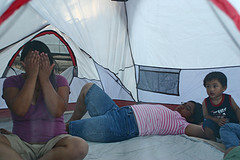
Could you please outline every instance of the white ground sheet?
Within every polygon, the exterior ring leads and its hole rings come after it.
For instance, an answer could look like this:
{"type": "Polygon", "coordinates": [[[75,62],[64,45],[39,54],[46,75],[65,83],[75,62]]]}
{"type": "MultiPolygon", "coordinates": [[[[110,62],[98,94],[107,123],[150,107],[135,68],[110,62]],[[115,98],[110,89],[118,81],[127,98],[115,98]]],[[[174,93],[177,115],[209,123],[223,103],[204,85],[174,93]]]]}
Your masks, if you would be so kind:
{"type": "MultiPolygon", "coordinates": [[[[121,142],[109,143],[99,143],[89,142],[89,152],[85,159],[86,160],[222,160],[224,153],[217,149],[213,146],[206,142],[200,139],[195,138],[184,135],[178,135],[174,136],[170,135],[164,136],[159,136],[155,135],[157,136],[152,136],[138,137],[127,140],[121,142]]],[[[12,129],[12,121],[6,122],[0,122],[0,128],[4,128],[10,130],[12,129]]],[[[65,115],[65,122],[69,119],[71,115],[71,112],[65,115]]],[[[87,113],[84,118],[90,117],[87,113]]]]}
{"type": "MultiPolygon", "coordinates": [[[[85,159],[86,160],[222,160],[224,153],[213,146],[206,142],[196,138],[183,135],[175,135],[177,136],[172,135],[162,136],[154,135],[156,136],[150,136],[138,137],[127,140],[121,142],[109,143],[100,143],[88,142],[89,146],[89,152],[85,159]]],[[[87,114],[82,118],[87,118],[90,116],[87,114]]]]}
{"type": "Polygon", "coordinates": [[[183,135],[178,135],[174,136],[168,135],[166,136],[154,136],[138,137],[127,140],[121,142],[109,143],[97,143],[89,142],[89,153],[85,159],[88,160],[148,160],[221,160],[223,157],[223,153],[214,147],[207,143],[197,139],[183,135]]]}

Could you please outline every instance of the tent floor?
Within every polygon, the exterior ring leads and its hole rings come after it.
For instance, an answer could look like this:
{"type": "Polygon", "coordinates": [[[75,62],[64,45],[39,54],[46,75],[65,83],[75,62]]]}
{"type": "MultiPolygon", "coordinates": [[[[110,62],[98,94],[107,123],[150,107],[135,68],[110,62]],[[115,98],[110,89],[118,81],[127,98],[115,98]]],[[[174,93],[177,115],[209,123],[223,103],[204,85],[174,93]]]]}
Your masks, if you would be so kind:
{"type": "MultiPolygon", "coordinates": [[[[112,143],[100,143],[88,142],[91,149],[89,153],[85,159],[94,159],[98,160],[100,159],[104,160],[109,159],[118,159],[129,160],[127,159],[137,160],[150,159],[148,160],[162,159],[166,158],[175,160],[177,156],[177,159],[182,160],[190,160],[197,156],[199,160],[207,160],[205,159],[217,160],[223,157],[224,148],[223,144],[206,140],[199,138],[189,137],[184,135],[170,136],[172,135],[164,136],[155,136],[150,136],[138,137],[128,140],[120,142],[112,143]],[[165,148],[173,148],[169,150],[169,151],[165,148]]],[[[11,118],[0,118],[0,127],[10,131],[12,130],[12,122],[11,118]]],[[[66,111],[64,114],[64,122],[68,121],[74,111],[66,111]]],[[[88,113],[82,118],[88,118],[89,114],[88,113]]]]}

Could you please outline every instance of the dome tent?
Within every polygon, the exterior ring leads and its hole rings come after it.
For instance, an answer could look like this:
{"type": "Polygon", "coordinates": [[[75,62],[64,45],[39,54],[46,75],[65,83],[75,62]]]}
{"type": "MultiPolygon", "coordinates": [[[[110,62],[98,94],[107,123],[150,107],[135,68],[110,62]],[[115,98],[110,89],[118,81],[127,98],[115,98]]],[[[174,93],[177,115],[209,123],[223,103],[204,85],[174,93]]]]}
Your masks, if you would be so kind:
{"type": "MultiPolygon", "coordinates": [[[[240,17],[239,0],[197,0],[193,1],[183,0],[172,1],[156,0],[129,0],[125,2],[119,2],[107,0],[54,0],[50,1],[44,0],[11,0],[0,2],[0,62],[0,83],[1,87],[14,60],[23,45],[30,40],[49,34],[56,36],[68,49],[74,67],[69,72],[75,73],[70,81],[71,93],[69,102],[74,104],[83,85],[87,82],[94,82],[106,91],[111,98],[123,100],[177,104],[189,100],[201,102],[206,95],[202,82],[205,75],[212,71],[223,71],[228,78],[228,92],[232,95],[238,104],[240,104],[240,92],[237,87],[240,79],[240,17]]],[[[0,108],[6,108],[5,101],[0,99],[0,108]]]]}

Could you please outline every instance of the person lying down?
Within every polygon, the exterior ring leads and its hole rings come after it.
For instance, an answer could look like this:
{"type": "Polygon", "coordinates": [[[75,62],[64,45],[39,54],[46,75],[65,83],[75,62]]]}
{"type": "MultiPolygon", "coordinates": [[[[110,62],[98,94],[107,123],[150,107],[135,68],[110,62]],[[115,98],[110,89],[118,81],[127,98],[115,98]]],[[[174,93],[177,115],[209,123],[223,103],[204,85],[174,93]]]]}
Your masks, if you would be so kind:
{"type": "Polygon", "coordinates": [[[118,107],[115,103],[103,90],[93,83],[87,83],[82,89],[78,98],[75,109],[72,116],[66,124],[67,131],[74,136],[78,136],[88,141],[101,142],[114,142],[126,140],[137,136],[158,135],[174,135],[185,134],[189,136],[193,136],[203,138],[205,137],[202,127],[199,123],[203,121],[201,104],[197,103],[193,101],[189,101],[177,107],[174,111],[162,105],[144,104],[131,105],[131,106],[118,107]],[[87,111],[92,118],[82,119],[82,118],[87,111]]]}

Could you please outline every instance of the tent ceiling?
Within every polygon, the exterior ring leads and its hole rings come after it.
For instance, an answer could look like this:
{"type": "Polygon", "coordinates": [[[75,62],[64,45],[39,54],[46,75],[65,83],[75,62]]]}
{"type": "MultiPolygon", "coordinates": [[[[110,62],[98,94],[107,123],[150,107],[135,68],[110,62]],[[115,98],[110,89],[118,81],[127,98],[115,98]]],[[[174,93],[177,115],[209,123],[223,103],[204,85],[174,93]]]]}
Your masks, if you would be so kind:
{"type": "Polygon", "coordinates": [[[240,33],[230,18],[228,17],[216,7],[212,6],[211,2],[199,0],[191,1],[182,0],[174,1],[162,1],[158,4],[158,0],[149,0],[147,1],[141,0],[136,1],[129,1],[127,7],[129,25],[130,41],[135,63],[139,65],[154,66],[176,68],[205,68],[225,66],[234,66],[240,64],[240,33]],[[222,20],[226,26],[221,23],[222,20]]]}
{"type": "MultiPolygon", "coordinates": [[[[240,33],[232,19],[216,6],[212,1],[225,2],[229,2],[225,0],[177,0],[173,1],[159,0],[130,0],[126,2],[119,2],[107,0],[31,0],[28,4],[24,5],[5,21],[0,26],[0,58],[1,62],[0,73],[3,72],[8,62],[19,47],[29,40],[37,33],[49,27],[56,31],[63,36],[75,54],[78,66],[78,75],[75,79],[75,84],[81,84],[76,80],[85,79],[97,81],[108,93],[117,97],[120,90],[131,91],[131,96],[136,100],[140,99],[145,101],[178,102],[184,99],[193,99],[192,95],[200,99],[204,96],[201,82],[204,75],[212,69],[218,69],[227,73],[232,84],[239,82],[238,77],[233,75],[239,73],[240,59],[240,33]],[[150,72],[154,71],[153,67],[158,68],[155,70],[177,70],[176,83],[179,88],[177,88],[178,93],[174,95],[163,94],[150,91],[144,91],[138,88],[139,76],[142,72],[141,68],[148,68],[150,72]],[[110,84],[113,80],[115,84],[125,86],[117,91],[110,84]],[[194,94],[189,90],[194,90],[196,94],[194,94]],[[229,66],[238,66],[228,69],[229,66]]],[[[0,2],[0,13],[4,12],[12,2],[20,2],[20,0],[10,0],[0,2]]],[[[229,87],[231,92],[239,98],[240,92],[229,87]]],[[[236,6],[239,6],[240,0],[228,0],[236,6]]],[[[163,72],[157,72],[156,77],[164,78],[161,74],[163,72]]],[[[79,88],[74,94],[78,95],[79,88]]],[[[150,84],[154,88],[156,84],[150,84]]],[[[240,17],[238,12],[236,18],[240,17]]]]}

